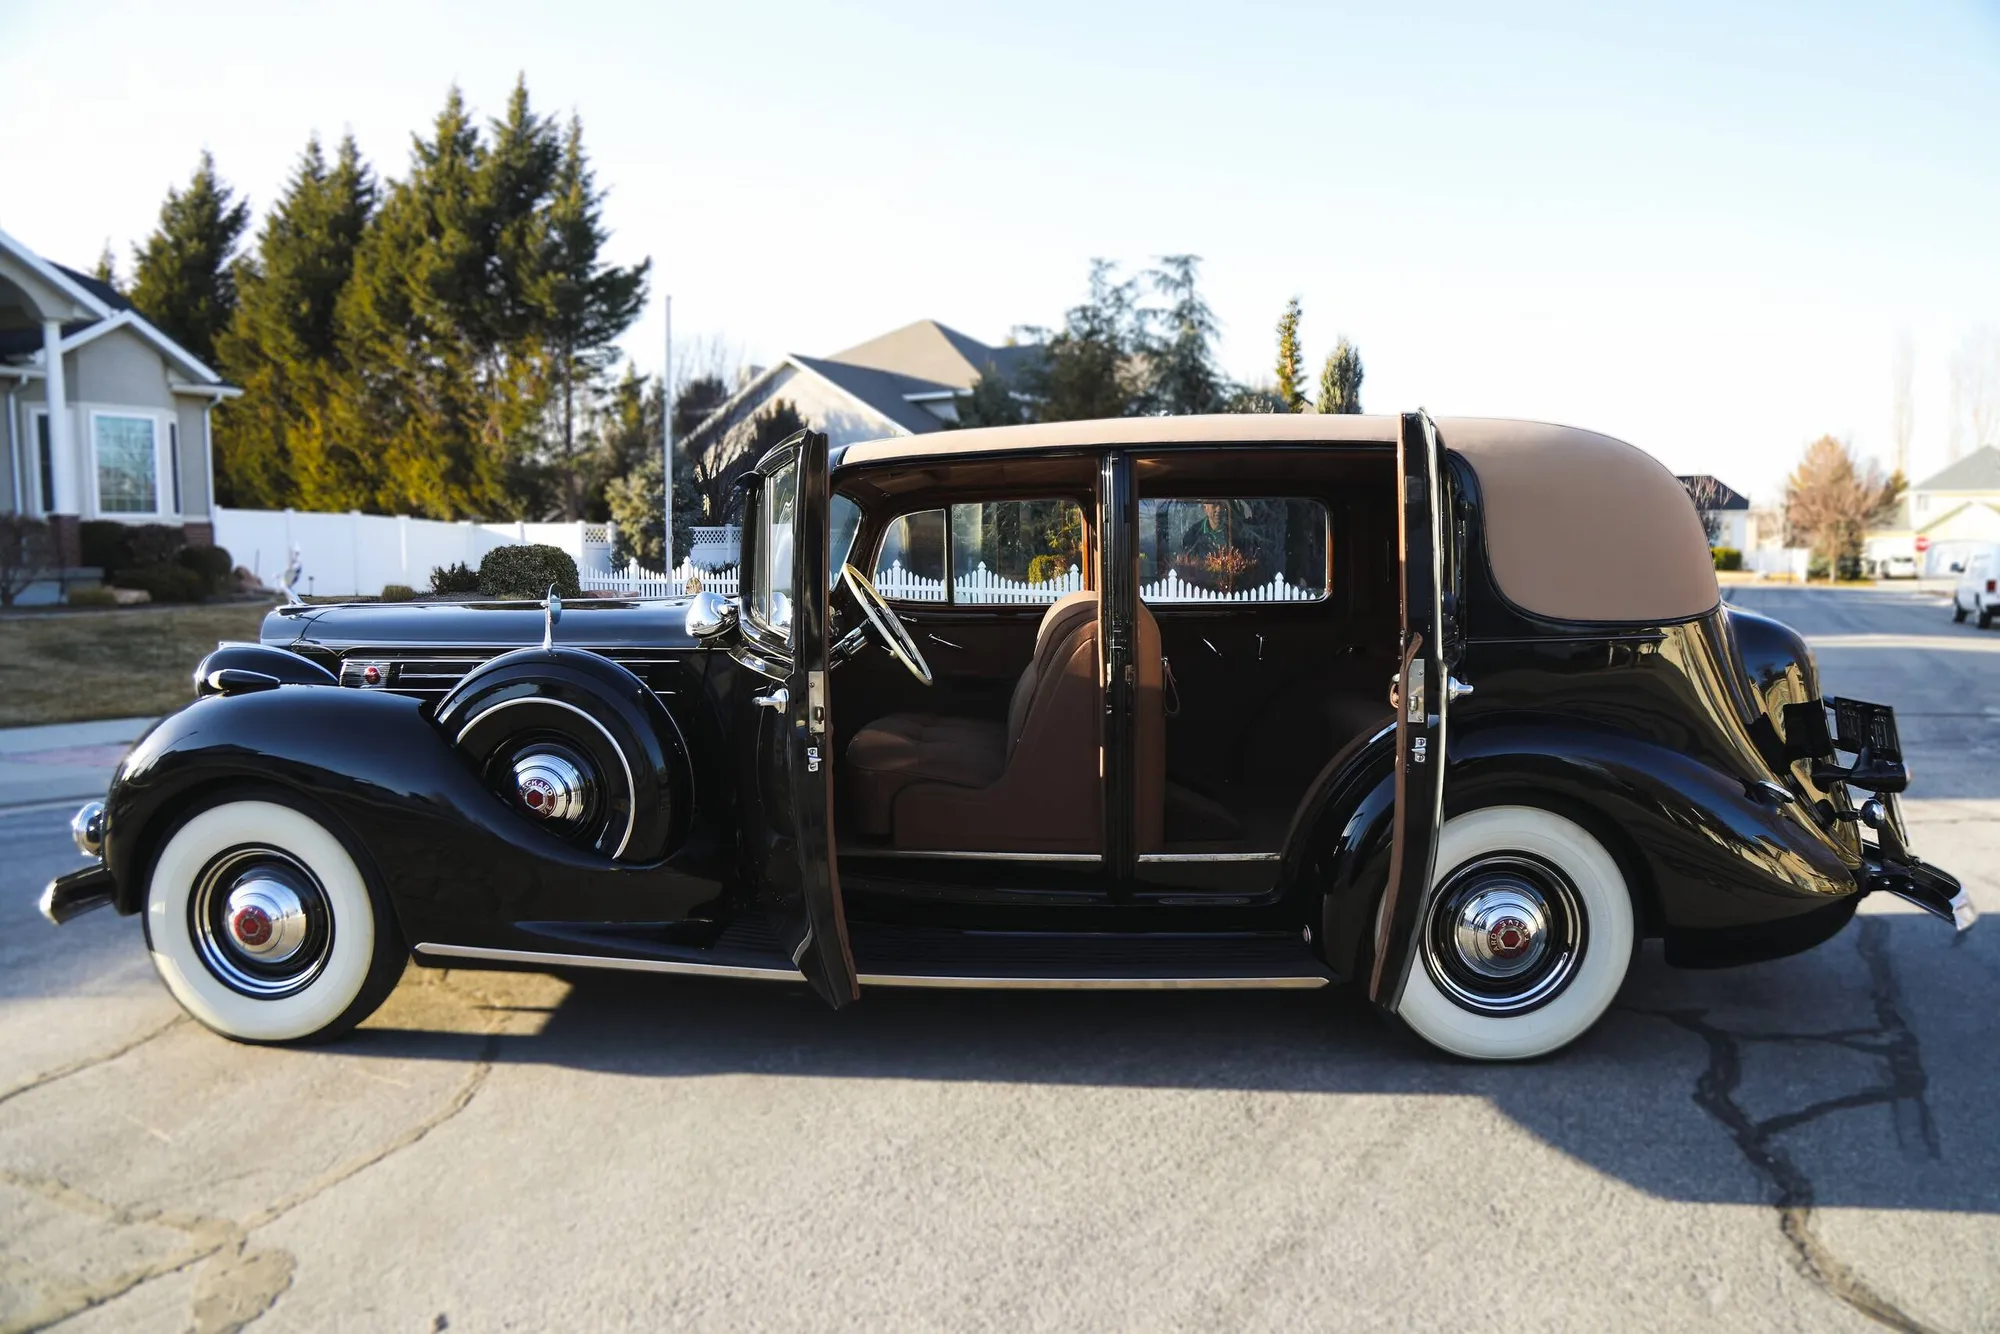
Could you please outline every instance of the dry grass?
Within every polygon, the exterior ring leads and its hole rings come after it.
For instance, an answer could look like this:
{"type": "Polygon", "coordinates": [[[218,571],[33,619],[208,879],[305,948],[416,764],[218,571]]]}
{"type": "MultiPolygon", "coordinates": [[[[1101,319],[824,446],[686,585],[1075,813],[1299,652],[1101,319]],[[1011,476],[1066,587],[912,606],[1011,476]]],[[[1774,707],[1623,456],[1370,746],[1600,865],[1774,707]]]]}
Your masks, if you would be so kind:
{"type": "Polygon", "coordinates": [[[268,604],[233,603],[220,605],[155,607],[79,612],[24,613],[0,618],[0,726],[161,715],[192,699],[192,668],[220,639],[255,640],[268,604]]]}

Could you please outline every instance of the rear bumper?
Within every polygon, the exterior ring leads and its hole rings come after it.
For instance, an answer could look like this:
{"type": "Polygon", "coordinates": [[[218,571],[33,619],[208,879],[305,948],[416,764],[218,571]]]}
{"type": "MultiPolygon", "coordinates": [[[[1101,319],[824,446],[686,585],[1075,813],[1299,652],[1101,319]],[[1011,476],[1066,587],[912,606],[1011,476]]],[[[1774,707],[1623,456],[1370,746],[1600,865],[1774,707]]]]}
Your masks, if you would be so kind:
{"type": "Polygon", "coordinates": [[[1925,863],[1914,861],[1907,865],[1897,865],[1882,858],[1877,850],[1870,847],[1863,879],[1863,892],[1888,892],[1953,925],[1955,930],[1962,932],[1971,928],[1978,915],[1965,888],[1950,874],[1925,863]]]}
{"type": "Polygon", "coordinates": [[[57,877],[49,882],[43,891],[39,904],[42,915],[53,924],[59,926],[92,910],[113,903],[117,884],[110,870],[101,862],[57,877]]]}

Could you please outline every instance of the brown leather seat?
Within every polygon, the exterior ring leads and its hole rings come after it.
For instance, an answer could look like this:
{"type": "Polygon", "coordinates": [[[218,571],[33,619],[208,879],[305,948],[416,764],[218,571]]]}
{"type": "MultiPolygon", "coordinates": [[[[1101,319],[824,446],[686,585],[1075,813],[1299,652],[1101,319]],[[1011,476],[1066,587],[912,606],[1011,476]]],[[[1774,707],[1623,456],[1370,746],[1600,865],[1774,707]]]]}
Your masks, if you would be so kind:
{"type": "MultiPolygon", "coordinates": [[[[1030,664],[1015,685],[1006,724],[923,714],[891,714],[859,730],[844,755],[840,785],[855,829],[907,849],[1095,853],[1102,847],[1101,700],[1098,657],[1097,594],[1085,591],[1060,599],[1043,615],[1030,664]]],[[[1164,822],[1165,762],[1162,677],[1158,626],[1142,606],[1139,639],[1139,847],[1157,848],[1164,822]]]]}

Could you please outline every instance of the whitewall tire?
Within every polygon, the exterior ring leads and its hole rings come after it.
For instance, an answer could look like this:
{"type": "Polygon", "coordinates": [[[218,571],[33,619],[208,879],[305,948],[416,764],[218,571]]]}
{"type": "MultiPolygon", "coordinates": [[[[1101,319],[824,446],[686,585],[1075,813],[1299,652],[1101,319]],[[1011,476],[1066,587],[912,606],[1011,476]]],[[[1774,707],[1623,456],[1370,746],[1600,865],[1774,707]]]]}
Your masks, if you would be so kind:
{"type": "Polygon", "coordinates": [[[373,1012],[394,986],[408,957],[396,930],[345,844],[319,821],[292,806],[251,799],[216,804],[186,819],[160,849],[147,884],[143,924],[155,968],[171,993],[196,1020],[228,1038],[255,1043],[303,1042],[337,1036],[373,1012]]]}
{"type": "Polygon", "coordinates": [[[1636,932],[1632,898],[1615,860],[1592,835],[1572,821],[1540,808],[1502,805],[1469,812],[1448,820],[1439,835],[1431,900],[1418,927],[1408,981],[1396,1013],[1417,1034],[1444,1051],[1480,1060],[1521,1060],[1552,1053],[1585,1034],[1607,1010],[1622,984],[1634,953],[1636,932]]]}

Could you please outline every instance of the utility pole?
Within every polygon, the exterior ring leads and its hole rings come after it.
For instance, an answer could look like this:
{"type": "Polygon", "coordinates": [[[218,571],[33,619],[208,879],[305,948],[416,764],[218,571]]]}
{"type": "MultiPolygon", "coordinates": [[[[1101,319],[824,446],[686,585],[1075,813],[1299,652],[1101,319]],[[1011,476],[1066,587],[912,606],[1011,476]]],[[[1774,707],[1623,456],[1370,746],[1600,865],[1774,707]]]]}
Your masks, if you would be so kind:
{"type": "Polygon", "coordinates": [[[671,297],[670,293],[664,296],[666,346],[662,377],[663,431],[663,572],[671,579],[675,566],[673,558],[673,507],[674,485],[673,471],[674,397],[672,372],[671,297]]]}

